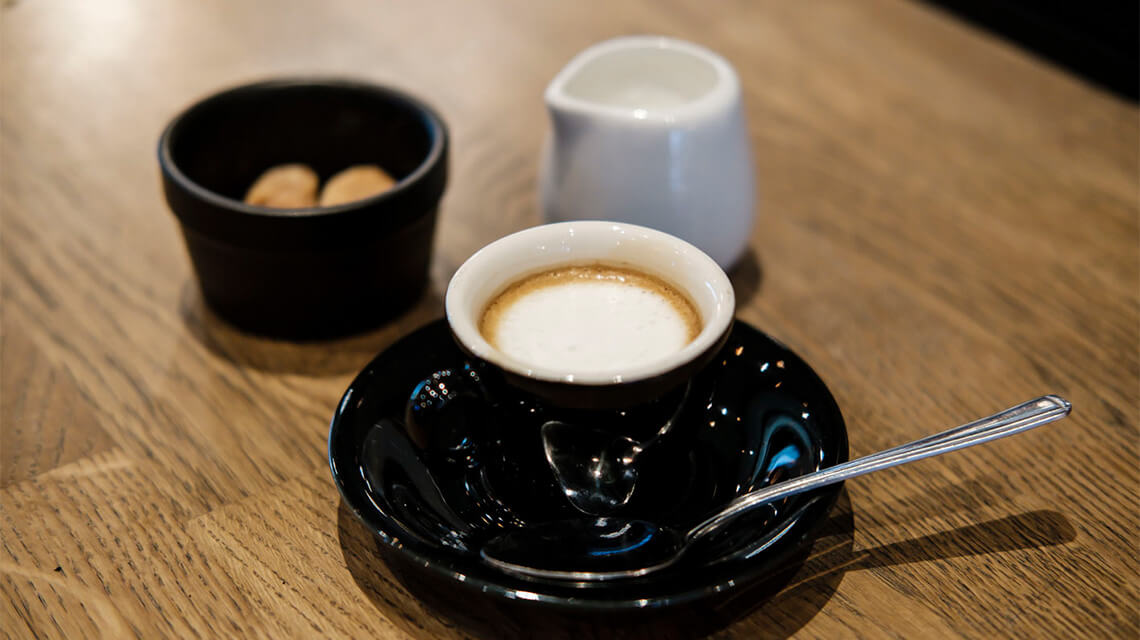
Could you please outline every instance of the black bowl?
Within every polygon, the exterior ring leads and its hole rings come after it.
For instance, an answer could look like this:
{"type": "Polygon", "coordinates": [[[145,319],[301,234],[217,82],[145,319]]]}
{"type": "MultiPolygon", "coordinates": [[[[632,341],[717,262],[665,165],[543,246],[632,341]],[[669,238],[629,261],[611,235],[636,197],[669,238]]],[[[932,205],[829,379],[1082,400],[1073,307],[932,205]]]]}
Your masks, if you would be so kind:
{"type": "Polygon", "coordinates": [[[158,154],[165,196],[180,225],[205,301],[220,316],[243,329],[268,336],[299,339],[337,336],[370,328],[406,309],[419,297],[426,283],[438,204],[446,184],[448,139],[445,125],[435,111],[414,97],[390,88],[350,80],[296,79],[267,81],[227,90],[202,100],[172,120],[159,139],[158,154]],[[377,164],[393,175],[398,184],[383,194],[341,205],[300,209],[277,209],[244,204],[243,194],[264,170],[285,163],[306,163],[324,180],[343,169],[356,164],[377,164]]]}

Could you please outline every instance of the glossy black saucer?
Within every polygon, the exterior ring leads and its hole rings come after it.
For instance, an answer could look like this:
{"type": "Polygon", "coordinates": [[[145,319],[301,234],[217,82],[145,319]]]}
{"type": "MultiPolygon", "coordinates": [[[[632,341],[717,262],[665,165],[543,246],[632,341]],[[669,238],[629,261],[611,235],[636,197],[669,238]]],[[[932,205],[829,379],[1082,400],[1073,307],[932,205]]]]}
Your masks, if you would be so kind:
{"type": "MultiPolygon", "coordinates": [[[[846,430],[836,403],[818,376],[790,350],[739,321],[718,357],[688,384],[654,405],[618,415],[566,411],[543,405],[498,384],[494,371],[469,364],[454,343],[444,320],[439,320],[400,340],[375,358],[346,390],[332,421],[329,438],[330,467],[344,501],[400,564],[491,596],[584,610],[617,610],[674,605],[733,590],[771,572],[803,545],[834,504],[840,484],[788,499],[737,521],[727,531],[691,550],[676,565],[644,577],[592,583],[518,577],[498,570],[481,559],[479,551],[487,541],[508,532],[535,531],[548,538],[554,522],[594,522],[600,517],[635,519],[668,531],[684,532],[741,493],[847,460],[846,430]],[[584,469],[605,451],[591,443],[601,429],[617,428],[629,433],[640,427],[646,444],[637,461],[635,478],[610,478],[605,486],[622,488],[592,502],[576,499],[575,455],[584,469]],[[581,430],[583,438],[571,438],[559,462],[550,456],[542,426],[554,422],[581,430]]],[[[636,551],[636,539],[616,552],[636,551]]]]}

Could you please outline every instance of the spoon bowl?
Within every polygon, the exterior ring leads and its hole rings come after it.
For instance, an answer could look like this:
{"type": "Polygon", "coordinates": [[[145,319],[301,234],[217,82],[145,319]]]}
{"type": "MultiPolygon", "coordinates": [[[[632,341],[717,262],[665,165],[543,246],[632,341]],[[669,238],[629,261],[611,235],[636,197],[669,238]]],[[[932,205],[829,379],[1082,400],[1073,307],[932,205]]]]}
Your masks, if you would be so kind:
{"type": "Polygon", "coordinates": [[[590,520],[563,520],[509,531],[488,541],[479,552],[485,562],[503,571],[523,576],[558,580],[599,581],[621,577],[635,577],[653,572],[671,564],[683,551],[687,543],[684,534],[646,521],[607,517],[590,520]]]}

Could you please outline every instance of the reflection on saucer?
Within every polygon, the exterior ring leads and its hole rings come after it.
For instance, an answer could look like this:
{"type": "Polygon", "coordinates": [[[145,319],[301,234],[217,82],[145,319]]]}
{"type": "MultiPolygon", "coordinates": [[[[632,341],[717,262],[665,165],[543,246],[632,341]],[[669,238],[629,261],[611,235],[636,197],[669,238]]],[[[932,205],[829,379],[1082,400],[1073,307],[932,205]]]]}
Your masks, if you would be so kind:
{"type": "Polygon", "coordinates": [[[504,390],[466,361],[454,345],[445,322],[439,320],[406,337],[378,356],[349,387],[333,421],[329,440],[330,465],[346,504],[393,551],[425,570],[493,595],[586,609],[621,609],[671,605],[742,586],[796,550],[833,505],[839,485],[787,499],[748,516],[685,555],[683,561],[647,578],[600,583],[579,583],[512,576],[479,555],[485,544],[509,542],[512,562],[549,562],[555,549],[563,566],[639,561],[667,546],[669,540],[739,494],[847,459],[847,441],[843,420],[827,388],[801,359],[757,330],[738,322],[722,354],[681,392],[623,416],[557,409],[504,390]],[[609,436],[606,420],[638,420],[646,437],[640,440],[609,436]],[[630,525],[610,538],[579,536],[572,532],[605,533],[599,522],[630,525]]]}

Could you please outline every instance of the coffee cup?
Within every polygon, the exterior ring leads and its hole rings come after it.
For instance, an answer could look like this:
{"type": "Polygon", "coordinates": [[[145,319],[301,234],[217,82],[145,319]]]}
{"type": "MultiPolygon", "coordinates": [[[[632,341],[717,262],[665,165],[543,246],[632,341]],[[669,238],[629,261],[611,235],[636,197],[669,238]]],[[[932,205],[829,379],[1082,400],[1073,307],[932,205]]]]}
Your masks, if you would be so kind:
{"type": "Polygon", "coordinates": [[[445,303],[447,320],[457,344],[483,371],[500,375],[504,384],[554,406],[575,409],[616,409],[648,403],[674,390],[700,371],[723,346],[734,322],[735,296],[729,279],[715,261],[692,244],[668,234],[636,225],[603,221],[577,221],[537,226],[502,238],[481,249],[462,264],[449,283],[445,303]]]}

